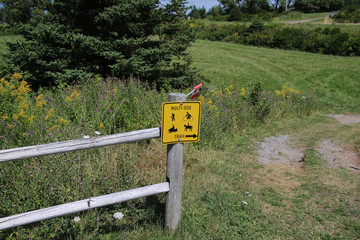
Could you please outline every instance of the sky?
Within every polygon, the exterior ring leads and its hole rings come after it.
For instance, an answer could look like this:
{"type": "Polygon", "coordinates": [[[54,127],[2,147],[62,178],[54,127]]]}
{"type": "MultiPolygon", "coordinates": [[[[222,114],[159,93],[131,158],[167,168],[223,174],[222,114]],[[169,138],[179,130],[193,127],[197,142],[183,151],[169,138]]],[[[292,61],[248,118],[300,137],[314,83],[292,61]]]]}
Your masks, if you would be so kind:
{"type": "Polygon", "coordinates": [[[206,9],[207,10],[208,10],[214,6],[215,6],[219,5],[219,1],[217,0],[187,0],[189,3],[189,5],[194,5],[198,8],[200,8],[204,6],[206,9]]]}
{"type": "MultiPolygon", "coordinates": [[[[207,10],[211,9],[214,6],[220,5],[219,4],[218,0],[186,0],[188,1],[188,5],[190,6],[194,5],[198,8],[200,8],[204,6],[206,9],[207,10]]],[[[161,0],[161,2],[168,2],[165,0],[161,0]]]]}

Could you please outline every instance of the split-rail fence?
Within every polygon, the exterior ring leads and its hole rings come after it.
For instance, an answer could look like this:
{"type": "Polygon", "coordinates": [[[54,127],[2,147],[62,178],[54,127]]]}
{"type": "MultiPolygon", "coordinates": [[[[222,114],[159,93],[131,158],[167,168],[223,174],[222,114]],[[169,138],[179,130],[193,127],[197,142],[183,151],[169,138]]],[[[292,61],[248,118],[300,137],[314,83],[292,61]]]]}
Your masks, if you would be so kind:
{"type": "MultiPolygon", "coordinates": [[[[166,182],[160,183],[139,188],[90,198],[37,210],[11,216],[0,218],[0,230],[3,230],[44,220],[96,208],[102,207],[161,193],[167,193],[166,197],[165,216],[165,229],[168,231],[175,231],[179,224],[181,215],[182,183],[183,151],[184,149],[183,143],[167,145],[166,182]]],[[[2,150],[0,150],[0,163],[4,162],[48,155],[75,151],[112,145],[156,138],[161,137],[161,128],[152,128],[135,131],[92,138],[67,141],[31,146],[2,150]]],[[[186,95],[182,94],[172,93],[168,96],[170,101],[186,101],[186,95]]]]}

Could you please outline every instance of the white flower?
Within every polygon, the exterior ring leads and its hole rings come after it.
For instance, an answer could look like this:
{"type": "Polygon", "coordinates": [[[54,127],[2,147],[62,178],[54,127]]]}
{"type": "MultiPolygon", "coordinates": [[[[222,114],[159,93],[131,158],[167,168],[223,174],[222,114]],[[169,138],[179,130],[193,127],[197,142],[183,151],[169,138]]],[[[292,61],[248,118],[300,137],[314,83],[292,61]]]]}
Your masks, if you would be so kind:
{"type": "Polygon", "coordinates": [[[114,213],[113,217],[120,220],[121,219],[124,217],[124,214],[120,212],[115,212],[117,213],[114,213]]]}
{"type": "Polygon", "coordinates": [[[98,131],[93,132],[98,135],[100,135],[100,132],[98,131]]]}
{"type": "Polygon", "coordinates": [[[76,217],[75,216],[73,220],[75,221],[73,222],[78,222],[82,219],[78,216],[77,216],[76,217]]]}
{"type": "Polygon", "coordinates": [[[245,201],[242,201],[243,204],[247,205],[249,204],[245,201]]]}
{"type": "Polygon", "coordinates": [[[91,137],[87,135],[85,135],[84,134],[83,139],[89,139],[91,137]]]}

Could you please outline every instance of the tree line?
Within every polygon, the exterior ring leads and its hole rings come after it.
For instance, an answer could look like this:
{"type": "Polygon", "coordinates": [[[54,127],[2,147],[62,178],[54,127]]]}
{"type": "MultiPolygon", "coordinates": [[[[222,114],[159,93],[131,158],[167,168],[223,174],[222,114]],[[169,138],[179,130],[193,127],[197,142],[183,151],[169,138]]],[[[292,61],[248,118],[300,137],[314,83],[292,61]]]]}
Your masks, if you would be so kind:
{"type": "Polygon", "coordinates": [[[287,10],[295,10],[307,13],[312,12],[322,12],[335,11],[349,5],[355,5],[360,6],[360,0],[272,0],[274,1],[266,0],[219,0],[219,5],[213,7],[207,11],[206,11],[205,7],[199,8],[192,6],[189,16],[195,19],[210,17],[216,20],[228,20],[232,21],[237,20],[246,20],[247,16],[248,15],[276,13],[283,13],[287,10]]]}

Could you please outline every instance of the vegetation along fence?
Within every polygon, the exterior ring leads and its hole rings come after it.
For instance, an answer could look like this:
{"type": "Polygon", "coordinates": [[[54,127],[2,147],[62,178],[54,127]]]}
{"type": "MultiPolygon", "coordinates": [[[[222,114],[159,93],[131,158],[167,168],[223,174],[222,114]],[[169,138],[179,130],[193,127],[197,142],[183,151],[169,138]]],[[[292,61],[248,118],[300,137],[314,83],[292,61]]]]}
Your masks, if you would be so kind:
{"type": "MultiPolygon", "coordinates": [[[[172,231],[176,229],[180,221],[181,211],[182,183],[183,152],[184,148],[183,143],[179,143],[167,145],[166,182],[101,196],[95,197],[42,209],[6,217],[0,219],[0,230],[6,229],[44,220],[91,209],[111,205],[130,200],[162,193],[167,193],[166,197],[165,218],[165,227],[167,231],[172,231]]],[[[83,139],[59,142],[47,144],[9,149],[0,151],[0,162],[12,161],[34,157],[68,152],[86,149],[131,142],[161,137],[161,128],[152,128],[136,131],[110,135],[87,139],[83,139]]],[[[172,94],[169,95],[169,101],[186,101],[186,95],[182,94],[172,94]]]]}

